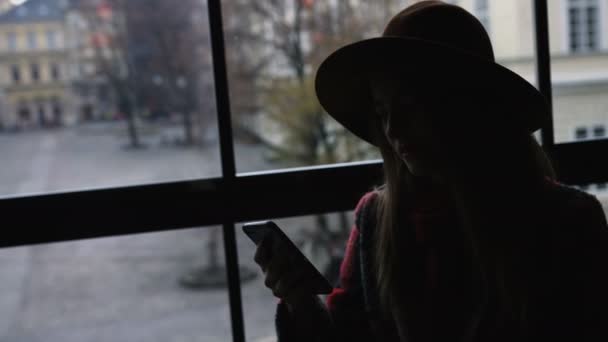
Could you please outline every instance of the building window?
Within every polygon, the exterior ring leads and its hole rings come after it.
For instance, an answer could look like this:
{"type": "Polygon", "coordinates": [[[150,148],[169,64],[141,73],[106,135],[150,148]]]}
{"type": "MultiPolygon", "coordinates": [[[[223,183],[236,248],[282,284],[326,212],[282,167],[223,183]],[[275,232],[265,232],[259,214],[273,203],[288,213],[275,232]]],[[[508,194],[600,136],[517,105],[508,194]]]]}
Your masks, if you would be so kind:
{"type": "Polygon", "coordinates": [[[46,36],[47,48],[50,49],[56,49],[57,47],[57,36],[55,31],[53,30],[50,30],[46,31],[46,36]]]}
{"type": "Polygon", "coordinates": [[[8,51],[12,51],[13,52],[17,50],[17,34],[14,32],[9,32],[6,34],[7,46],[8,51]]]}
{"type": "Polygon", "coordinates": [[[57,122],[55,123],[60,123],[61,118],[62,114],[62,111],[60,103],[57,101],[53,101],[52,108],[54,120],[57,122]]]}
{"type": "Polygon", "coordinates": [[[46,126],[46,111],[43,103],[39,103],[37,107],[38,117],[38,123],[42,126],[46,126]]]}
{"type": "Polygon", "coordinates": [[[51,65],[51,78],[54,80],[60,80],[60,69],[58,64],[54,63],[52,64],[51,65]]]}
{"type": "Polygon", "coordinates": [[[36,49],[37,44],[36,37],[36,33],[32,31],[28,31],[30,32],[27,32],[27,40],[28,48],[31,50],[36,49]]]}
{"type": "Polygon", "coordinates": [[[475,0],[474,3],[474,12],[479,21],[481,22],[488,33],[490,32],[490,26],[489,5],[489,1],[487,0],[475,0]]]}
{"type": "Polygon", "coordinates": [[[601,125],[596,125],[593,129],[593,137],[596,138],[600,138],[605,136],[606,134],[605,126],[601,125]]]}
{"type": "Polygon", "coordinates": [[[575,139],[578,140],[587,139],[588,137],[588,131],[587,127],[577,127],[575,130],[575,139]]]}
{"type": "Polygon", "coordinates": [[[23,105],[20,105],[18,110],[17,112],[18,118],[19,118],[21,122],[29,122],[31,118],[31,114],[29,109],[25,104],[21,104],[23,105]]]}
{"type": "Polygon", "coordinates": [[[49,14],[49,9],[47,5],[45,4],[41,4],[39,8],[38,8],[40,17],[41,16],[45,16],[49,14]]]}
{"type": "Polygon", "coordinates": [[[36,64],[31,64],[30,67],[31,80],[35,82],[36,82],[40,80],[40,73],[39,66],[36,64]]]}
{"type": "Polygon", "coordinates": [[[568,6],[569,48],[571,52],[582,52],[597,51],[599,48],[599,6],[597,0],[568,0],[568,6]]]}
{"type": "Polygon", "coordinates": [[[14,83],[18,83],[22,80],[21,79],[20,69],[18,65],[12,65],[11,68],[11,76],[14,83]]]}
{"type": "Polygon", "coordinates": [[[18,17],[24,17],[28,14],[28,10],[27,7],[23,6],[19,6],[21,7],[18,7],[16,12],[18,17]]]}

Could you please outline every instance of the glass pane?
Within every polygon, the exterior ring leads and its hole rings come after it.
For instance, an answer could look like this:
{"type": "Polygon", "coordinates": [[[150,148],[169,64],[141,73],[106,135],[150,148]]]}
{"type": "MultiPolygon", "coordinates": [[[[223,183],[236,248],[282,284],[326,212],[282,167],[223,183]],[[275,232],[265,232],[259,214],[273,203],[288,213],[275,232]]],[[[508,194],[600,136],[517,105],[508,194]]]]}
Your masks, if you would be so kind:
{"type": "MultiPolygon", "coordinates": [[[[50,342],[83,341],[218,341],[230,341],[231,335],[227,287],[195,288],[184,281],[193,270],[210,268],[208,243],[215,234],[221,237],[221,228],[215,227],[66,242],[5,249],[0,249],[0,312],[0,340],[8,342],[44,340],[50,342]]],[[[216,245],[218,254],[223,255],[222,244],[216,245]]]]}
{"type": "MultiPolygon", "coordinates": [[[[378,151],[347,132],[324,112],[317,101],[313,85],[314,75],[320,63],[329,53],[348,43],[380,35],[389,19],[405,6],[414,2],[400,0],[376,1],[335,1],[329,0],[279,1],[263,0],[258,1],[230,0],[223,2],[230,91],[236,142],[246,141],[263,152],[252,156],[248,149],[236,148],[237,171],[242,172],[273,168],[313,165],[380,158],[378,151]],[[249,162],[252,158],[265,160],[256,165],[249,162]]],[[[490,30],[498,62],[512,69],[530,81],[534,81],[535,73],[532,14],[532,1],[484,1],[484,7],[473,0],[453,1],[476,14],[490,30]]]]}
{"type": "Polygon", "coordinates": [[[217,176],[221,173],[219,156],[212,66],[206,3],[198,0],[103,0],[56,1],[52,0],[22,1],[6,1],[13,4],[0,13],[0,157],[4,161],[0,173],[0,196],[95,187],[104,187],[217,176]]]}
{"type": "MultiPolygon", "coordinates": [[[[340,264],[344,253],[349,233],[352,227],[354,216],[353,212],[343,212],[321,215],[296,217],[273,220],[300,249],[316,268],[333,284],[337,284],[340,264]]],[[[240,224],[237,228],[237,240],[241,265],[241,276],[254,272],[255,276],[251,281],[243,282],[242,288],[244,317],[246,329],[246,337],[248,341],[270,342],[276,340],[276,335],[274,321],[276,306],[278,300],[264,284],[264,275],[254,261],[255,245],[242,231],[240,224]]]]}
{"type": "Polygon", "coordinates": [[[600,5],[601,1],[549,1],[550,44],[552,57],[553,106],[554,112],[555,139],[557,143],[569,142],[587,139],[603,139],[608,120],[608,62],[608,56],[604,53],[608,45],[608,35],[598,34],[605,31],[608,15],[608,6],[600,5]],[[589,134],[579,134],[584,128],[589,134]]]}

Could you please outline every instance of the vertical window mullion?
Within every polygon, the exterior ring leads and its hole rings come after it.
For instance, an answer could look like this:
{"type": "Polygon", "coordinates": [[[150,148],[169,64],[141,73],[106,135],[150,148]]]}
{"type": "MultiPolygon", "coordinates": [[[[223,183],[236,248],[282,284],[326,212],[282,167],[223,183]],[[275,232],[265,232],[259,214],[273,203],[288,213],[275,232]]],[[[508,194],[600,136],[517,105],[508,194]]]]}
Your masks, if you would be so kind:
{"type": "Polygon", "coordinates": [[[222,17],[220,0],[208,0],[208,11],[212,54],[213,62],[214,78],[220,142],[220,150],[222,169],[223,193],[220,199],[226,209],[227,215],[223,219],[223,235],[225,254],[225,261],[227,272],[233,342],[245,342],[240,280],[234,221],[234,208],[232,208],[230,198],[233,194],[234,184],[236,177],[236,172],[231,118],[224,43],[222,17]]]}
{"type": "Polygon", "coordinates": [[[551,150],[554,145],[554,131],[552,101],[551,73],[549,40],[549,33],[547,4],[547,0],[534,0],[535,32],[536,59],[537,73],[537,80],[540,92],[545,96],[549,110],[549,115],[542,127],[541,136],[542,144],[545,149],[551,150]]]}

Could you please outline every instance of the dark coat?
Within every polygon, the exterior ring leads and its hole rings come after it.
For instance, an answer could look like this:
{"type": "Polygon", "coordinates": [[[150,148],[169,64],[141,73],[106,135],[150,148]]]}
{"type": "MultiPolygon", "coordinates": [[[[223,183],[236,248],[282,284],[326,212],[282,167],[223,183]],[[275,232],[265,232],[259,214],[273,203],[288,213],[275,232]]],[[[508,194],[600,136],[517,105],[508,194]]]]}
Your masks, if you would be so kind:
{"type": "MultiPolygon", "coordinates": [[[[515,339],[519,341],[608,341],[608,235],[608,228],[602,207],[595,196],[557,182],[547,181],[547,200],[539,206],[539,212],[545,213],[546,218],[540,230],[541,244],[533,258],[538,271],[530,285],[535,289],[533,303],[534,309],[529,317],[531,323],[526,337],[515,339]]],[[[370,259],[371,239],[375,223],[372,203],[378,194],[371,192],[362,197],[355,209],[356,220],[346,247],[346,252],[340,271],[340,283],[326,299],[326,308],[319,307],[315,325],[318,329],[313,340],[358,342],[379,341],[399,341],[399,335],[392,320],[383,319],[379,311],[378,297],[370,259]]],[[[276,325],[279,342],[305,341],[295,334],[294,322],[298,317],[291,317],[284,304],[280,302],[277,308],[276,325]]],[[[483,330],[477,341],[497,341],[510,340],[489,324],[483,330]]],[[[455,335],[451,340],[458,341],[455,335]]],[[[312,341],[309,335],[306,341],[312,341]]]]}

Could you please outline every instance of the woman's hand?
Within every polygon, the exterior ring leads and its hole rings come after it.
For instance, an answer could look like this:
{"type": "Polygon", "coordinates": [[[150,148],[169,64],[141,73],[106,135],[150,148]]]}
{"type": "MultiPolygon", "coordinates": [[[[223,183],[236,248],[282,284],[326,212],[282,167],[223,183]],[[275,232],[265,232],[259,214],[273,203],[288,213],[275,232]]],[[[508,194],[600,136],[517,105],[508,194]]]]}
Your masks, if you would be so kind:
{"type": "Polygon", "coordinates": [[[257,247],[254,259],[256,263],[260,266],[265,275],[265,286],[269,288],[275,296],[285,301],[290,311],[313,305],[317,301],[317,297],[313,292],[313,288],[310,280],[312,277],[304,271],[305,269],[295,256],[293,252],[288,250],[283,244],[273,241],[272,235],[268,235],[257,247]]]}

